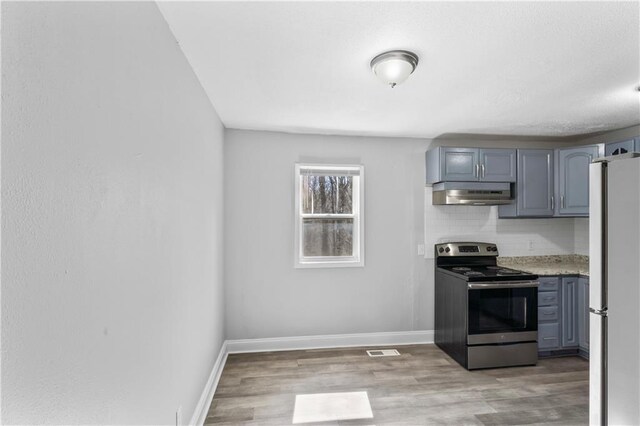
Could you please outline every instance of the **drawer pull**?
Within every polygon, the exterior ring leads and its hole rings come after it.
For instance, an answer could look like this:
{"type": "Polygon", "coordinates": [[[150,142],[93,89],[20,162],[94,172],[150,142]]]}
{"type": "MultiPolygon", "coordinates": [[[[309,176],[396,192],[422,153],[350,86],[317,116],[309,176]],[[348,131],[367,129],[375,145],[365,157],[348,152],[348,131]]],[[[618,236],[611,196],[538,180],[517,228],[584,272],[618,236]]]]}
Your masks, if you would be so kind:
{"type": "Polygon", "coordinates": [[[546,301],[550,301],[555,299],[555,297],[545,297],[544,300],[546,301]]]}
{"type": "Polygon", "coordinates": [[[544,337],[543,340],[555,340],[558,338],[554,337],[544,337]]]}
{"type": "Polygon", "coordinates": [[[555,313],[553,312],[544,312],[543,315],[551,316],[549,315],[555,315],[555,313]]]}

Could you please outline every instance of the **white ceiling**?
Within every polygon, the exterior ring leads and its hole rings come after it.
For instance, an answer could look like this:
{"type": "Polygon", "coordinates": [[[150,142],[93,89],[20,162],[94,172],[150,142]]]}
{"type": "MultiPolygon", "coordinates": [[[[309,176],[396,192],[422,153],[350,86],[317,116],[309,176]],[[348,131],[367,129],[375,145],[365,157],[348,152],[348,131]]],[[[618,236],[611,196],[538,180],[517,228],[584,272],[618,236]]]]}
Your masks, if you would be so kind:
{"type": "Polygon", "coordinates": [[[225,125],[231,128],[341,134],[424,137],[434,137],[447,133],[460,133],[565,136],[625,127],[640,122],[640,93],[635,90],[640,84],[640,2],[309,2],[175,2],[159,2],[160,8],[225,125]],[[421,57],[417,70],[404,84],[392,89],[375,79],[368,64],[375,55],[391,48],[415,51],[421,57]]]}

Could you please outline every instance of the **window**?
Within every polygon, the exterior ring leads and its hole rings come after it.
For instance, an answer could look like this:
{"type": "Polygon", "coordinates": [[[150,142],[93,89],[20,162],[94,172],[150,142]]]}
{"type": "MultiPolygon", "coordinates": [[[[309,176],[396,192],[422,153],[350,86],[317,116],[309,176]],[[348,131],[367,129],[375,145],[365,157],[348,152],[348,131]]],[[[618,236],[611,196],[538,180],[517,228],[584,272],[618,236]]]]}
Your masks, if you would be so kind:
{"type": "Polygon", "coordinates": [[[363,216],[362,209],[364,196],[363,183],[364,171],[361,165],[329,165],[295,164],[295,207],[296,215],[295,238],[295,267],[327,267],[364,266],[363,216]]]}

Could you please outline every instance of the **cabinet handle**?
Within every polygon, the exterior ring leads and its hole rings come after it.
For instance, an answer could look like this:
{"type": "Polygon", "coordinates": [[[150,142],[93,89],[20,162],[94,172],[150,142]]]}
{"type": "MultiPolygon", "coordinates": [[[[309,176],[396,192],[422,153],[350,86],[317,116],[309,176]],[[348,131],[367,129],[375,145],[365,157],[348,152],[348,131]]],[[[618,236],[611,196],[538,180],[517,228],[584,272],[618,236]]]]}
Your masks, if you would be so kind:
{"type": "Polygon", "coordinates": [[[475,177],[479,177],[479,164],[476,164],[475,167],[475,177]]]}
{"type": "Polygon", "coordinates": [[[543,340],[555,340],[558,338],[554,337],[544,337],[543,340]]]}
{"type": "Polygon", "coordinates": [[[555,210],[555,201],[554,196],[551,196],[551,209],[554,210],[555,210]]]}
{"type": "Polygon", "coordinates": [[[561,195],[561,208],[565,209],[563,208],[565,208],[565,199],[564,195],[561,195]]]}
{"type": "Polygon", "coordinates": [[[486,177],[485,176],[485,166],[483,163],[481,166],[482,174],[482,178],[486,177]]]}

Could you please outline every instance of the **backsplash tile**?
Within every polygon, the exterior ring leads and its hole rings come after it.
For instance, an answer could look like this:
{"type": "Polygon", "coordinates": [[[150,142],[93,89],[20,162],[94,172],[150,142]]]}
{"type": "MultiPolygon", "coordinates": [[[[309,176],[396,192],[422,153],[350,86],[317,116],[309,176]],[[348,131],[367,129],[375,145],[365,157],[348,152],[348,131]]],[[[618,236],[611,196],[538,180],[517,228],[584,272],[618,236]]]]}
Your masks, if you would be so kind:
{"type": "Polygon", "coordinates": [[[576,218],[574,225],[574,239],[575,253],[582,255],[589,255],[589,222],[588,218],[576,218]]]}
{"type": "Polygon", "coordinates": [[[498,206],[452,206],[432,205],[432,187],[425,187],[425,204],[424,209],[426,258],[433,258],[433,244],[449,241],[480,241],[497,243],[501,256],[523,256],[581,254],[588,254],[588,234],[584,236],[584,229],[588,230],[588,220],[568,218],[536,219],[498,219],[498,206]],[[587,223],[586,229],[581,223],[578,227],[574,221],[583,221],[587,223]],[[575,247],[579,242],[581,251],[577,252],[575,247]],[[585,238],[587,243],[586,253],[584,246],[585,238]]]}

